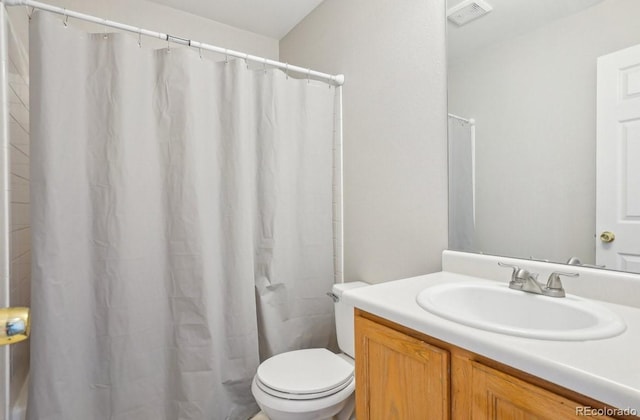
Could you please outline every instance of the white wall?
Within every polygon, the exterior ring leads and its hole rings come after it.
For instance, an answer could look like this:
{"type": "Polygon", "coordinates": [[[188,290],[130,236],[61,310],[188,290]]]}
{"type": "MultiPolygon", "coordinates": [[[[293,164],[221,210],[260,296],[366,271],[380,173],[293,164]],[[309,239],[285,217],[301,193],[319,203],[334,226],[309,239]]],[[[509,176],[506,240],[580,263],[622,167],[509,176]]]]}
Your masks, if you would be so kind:
{"type": "Polygon", "coordinates": [[[477,172],[477,243],[480,251],[493,254],[543,258],[564,262],[573,254],[586,263],[593,263],[595,256],[595,146],[596,120],[596,57],[640,42],[640,0],[606,0],[582,12],[556,21],[532,32],[484,49],[465,59],[450,63],[449,76],[449,110],[453,113],[476,119],[477,172]]]}
{"type": "MultiPolygon", "coordinates": [[[[274,59],[278,59],[278,40],[220,23],[175,9],[145,0],[45,0],[46,3],[53,5],[151,30],[167,33],[177,36],[274,59]]],[[[22,39],[27,39],[28,26],[24,7],[8,7],[12,21],[22,39]]],[[[102,31],[99,26],[87,24],[71,19],[74,25],[89,28],[94,31],[102,31]]],[[[166,46],[166,42],[157,41],[150,38],[143,38],[143,42],[156,47],[166,46]]]]}
{"type": "Polygon", "coordinates": [[[439,270],[441,252],[447,245],[446,92],[444,0],[405,0],[401,2],[382,0],[326,0],[280,41],[280,60],[332,73],[344,73],[346,77],[344,89],[344,176],[345,280],[386,281],[439,270]]]}

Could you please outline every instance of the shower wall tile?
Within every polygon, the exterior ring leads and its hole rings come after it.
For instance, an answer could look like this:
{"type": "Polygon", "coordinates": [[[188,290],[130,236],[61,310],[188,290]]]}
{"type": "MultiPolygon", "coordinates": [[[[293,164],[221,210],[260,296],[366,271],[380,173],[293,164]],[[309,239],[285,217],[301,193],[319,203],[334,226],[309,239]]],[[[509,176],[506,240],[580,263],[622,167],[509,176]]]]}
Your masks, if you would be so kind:
{"type": "Polygon", "coordinates": [[[11,173],[10,178],[10,182],[11,198],[13,202],[20,203],[28,203],[30,199],[30,187],[29,180],[11,173]]]}
{"type": "MultiPolygon", "coordinates": [[[[29,145],[29,138],[28,127],[26,129],[16,122],[15,120],[11,119],[9,124],[10,144],[18,147],[24,145],[29,145]]],[[[14,105],[11,106],[14,107],[14,105]]]]}
{"type": "MultiPolygon", "coordinates": [[[[9,59],[9,91],[10,121],[9,131],[10,213],[11,226],[10,239],[10,301],[12,306],[31,306],[31,240],[30,217],[30,190],[29,177],[30,167],[29,104],[28,68],[26,57],[19,54],[20,49],[15,40],[10,38],[9,59]]],[[[23,385],[29,369],[29,340],[10,347],[10,365],[11,385],[10,394],[13,401],[23,385]]]]}
{"type": "Polygon", "coordinates": [[[16,122],[27,132],[29,128],[29,110],[22,104],[10,104],[11,108],[10,114],[12,119],[16,122]]]}
{"type": "MultiPolygon", "coordinates": [[[[29,163],[21,163],[11,161],[11,174],[23,179],[28,180],[29,178],[29,163]]],[[[10,159],[14,159],[16,158],[15,154],[10,154],[10,159]]]]}
{"type": "MultiPolygon", "coordinates": [[[[10,208],[11,218],[10,216],[11,223],[11,227],[13,233],[16,230],[28,228],[30,223],[30,203],[18,203],[12,202],[10,208]]],[[[15,256],[11,256],[12,258],[15,256]]]]}
{"type": "Polygon", "coordinates": [[[13,74],[9,81],[11,97],[14,100],[20,101],[14,103],[20,103],[24,104],[28,109],[29,105],[29,87],[27,82],[21,77],[16,77],[13,74]]]}
{"type": "Polygon", "coordinates": [[[27,225],[27,227],[15,230],[11,232],[11,239],[10,237],[11,248],[12,262],[19,257],[26,253],[30,251],[30,229],[27,225]]]}

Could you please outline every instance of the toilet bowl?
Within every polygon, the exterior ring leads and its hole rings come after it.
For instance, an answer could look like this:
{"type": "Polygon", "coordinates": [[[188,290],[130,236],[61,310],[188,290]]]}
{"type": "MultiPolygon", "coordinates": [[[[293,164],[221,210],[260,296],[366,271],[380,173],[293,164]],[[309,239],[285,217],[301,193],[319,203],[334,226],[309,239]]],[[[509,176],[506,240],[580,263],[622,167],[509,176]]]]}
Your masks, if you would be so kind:
{"type": "Polygon", "coordinates": [[[355,405],[354,398],[355,385],[354,362],[354,352],[353,307],[344,304],[341,300],[342,293],[348,289],[367,286],[367,283],[359,282],[335,284],[332,290],[335,303],[336,329],[339,347],[344,353],[336,354],[326,349],[320,348],[298,350],[282,353],[265,360],[259,367],[252,383],[252,393],[263,412],[272,420],[322,420],[336,417],[340,420],[347,420],[352,417],[355,405]]]}
{"type": "Polygon", "coordinates": [[[354,396],[355,384],[353,361],[349,363],[346,359],[325,349],[308,349],[284,353],[269,359],[262,364],[253,379],[252,392],[263,412],[272,420],[317,420],[330,418],[340,413],[354,396]]]}

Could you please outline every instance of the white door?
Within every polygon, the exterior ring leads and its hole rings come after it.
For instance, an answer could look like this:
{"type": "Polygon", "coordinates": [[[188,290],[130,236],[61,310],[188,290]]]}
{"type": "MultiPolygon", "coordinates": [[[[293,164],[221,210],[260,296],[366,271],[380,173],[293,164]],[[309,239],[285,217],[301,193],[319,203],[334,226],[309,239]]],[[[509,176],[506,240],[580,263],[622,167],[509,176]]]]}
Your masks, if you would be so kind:
{"type": "Polygon", "coordinates": [[[640,44],[598,58],[597,95],[597,153],[596,248],[596,264],[603,265],[607,268],[640,273],[640,44]]]}

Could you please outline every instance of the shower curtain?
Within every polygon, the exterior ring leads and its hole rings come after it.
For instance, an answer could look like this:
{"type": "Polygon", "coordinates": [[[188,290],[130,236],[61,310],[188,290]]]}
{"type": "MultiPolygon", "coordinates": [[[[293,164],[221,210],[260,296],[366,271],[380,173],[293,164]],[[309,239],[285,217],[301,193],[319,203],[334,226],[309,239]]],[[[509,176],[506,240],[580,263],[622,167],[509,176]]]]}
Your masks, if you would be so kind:
{"type": "Polygon", "coordinates": [[[32,420],[110,419],[114,420],[245,419],[257,411],[249,385],[261,358],[279,351],[332,344],[332,302],[325,295],[333,283],[332,176],[335,89],[324,84],[292,79],[277,70],[249,70],[243,61],[213,62],[188,49],[148,50],[129,34],[87,34],[46,13],[35,13],[30,24],[31,79],[33,271],[32,302],[32,367],[28,418],[32,420]]]}
{"type": "Polygon", "coordinates": [[[474,124],[449,116],[448,121],[449,174],[449,248],[458,251],[476,251],[475,246],[475,179],[474,175],[475,167],[474,157],[475,139],[475,131],[474,124]]]}

